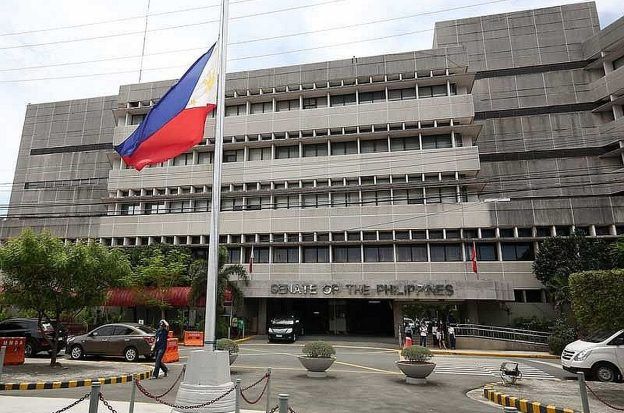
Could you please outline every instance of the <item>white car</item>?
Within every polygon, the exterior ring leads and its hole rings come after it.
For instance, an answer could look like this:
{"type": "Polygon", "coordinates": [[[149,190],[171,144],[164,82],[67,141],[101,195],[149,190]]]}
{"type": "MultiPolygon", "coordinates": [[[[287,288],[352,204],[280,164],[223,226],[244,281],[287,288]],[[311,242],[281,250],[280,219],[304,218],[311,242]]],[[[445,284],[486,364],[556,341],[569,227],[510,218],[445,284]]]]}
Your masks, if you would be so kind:
{"type": "Polygon", "coordinates": [[[581,371],[595,378],[600,381],[606,382],[621,381],[624,373],[624,329],[616,332],[603,332],[595,334],[584,340],[578,340],[567,345],[563,351],[561,357],[561,363],[564,370],[574,373],[581,371]]]}

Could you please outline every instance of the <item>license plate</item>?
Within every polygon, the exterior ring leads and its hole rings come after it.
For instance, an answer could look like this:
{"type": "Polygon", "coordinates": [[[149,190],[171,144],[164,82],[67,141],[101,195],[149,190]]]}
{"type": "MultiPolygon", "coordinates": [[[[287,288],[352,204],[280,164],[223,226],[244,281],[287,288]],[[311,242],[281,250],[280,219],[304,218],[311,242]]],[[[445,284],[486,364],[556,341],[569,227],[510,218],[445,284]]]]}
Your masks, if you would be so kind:
{"type": "Polygon", "coordinates": [[[280,338],[283,336],[280,334],[276,334],[275,337],[280,338]]]}

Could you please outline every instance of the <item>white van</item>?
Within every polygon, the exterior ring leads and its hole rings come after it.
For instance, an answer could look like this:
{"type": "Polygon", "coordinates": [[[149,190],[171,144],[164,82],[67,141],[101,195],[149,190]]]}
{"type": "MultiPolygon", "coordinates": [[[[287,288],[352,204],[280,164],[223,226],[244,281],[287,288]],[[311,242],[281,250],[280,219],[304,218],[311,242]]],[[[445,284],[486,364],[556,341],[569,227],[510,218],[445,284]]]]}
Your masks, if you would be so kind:
{"type": "Polygon", "coordinates": [[[624,373],[624,329],[617,332],[603,332],[597,333],[584,340],[578,340],[567,345],[563,351],[561,357],[561,363],[564,370],[574,373],[581,371],[590,376],[604,382],[621,381],[624,373]]]}

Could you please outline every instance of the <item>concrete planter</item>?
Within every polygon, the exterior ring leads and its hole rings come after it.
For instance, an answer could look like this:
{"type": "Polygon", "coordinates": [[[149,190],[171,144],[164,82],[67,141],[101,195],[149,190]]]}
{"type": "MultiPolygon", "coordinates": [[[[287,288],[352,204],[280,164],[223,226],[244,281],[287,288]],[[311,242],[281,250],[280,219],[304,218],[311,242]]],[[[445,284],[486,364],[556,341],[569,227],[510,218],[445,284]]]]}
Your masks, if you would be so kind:
{"type": "Polygon", "coordinates": [[[232,365],[234,363],[238,356],[238,353],[229,353],[229,364],[232,365]]]}
{"type": "Polygon", "coordinates": [[[297,356],[302,365],[307,369],[307,373],[308,377],[319,378],[323,377],[327,377],[326,370],[335,362],[335,358],[331,357],[321,358],[322,357],[316,358],[304,356],[297,356]]]}
{"type": "Polygon", "coordinates": [[[406,378],[406,383],[411,384],[419,384],[426,383],[426,377],[430,375],[433,371],[436,365],[435,363],[427,362],[412,362],[405,360],[401,360],[396,362],[397,367],[405,374],[406,378]]]}

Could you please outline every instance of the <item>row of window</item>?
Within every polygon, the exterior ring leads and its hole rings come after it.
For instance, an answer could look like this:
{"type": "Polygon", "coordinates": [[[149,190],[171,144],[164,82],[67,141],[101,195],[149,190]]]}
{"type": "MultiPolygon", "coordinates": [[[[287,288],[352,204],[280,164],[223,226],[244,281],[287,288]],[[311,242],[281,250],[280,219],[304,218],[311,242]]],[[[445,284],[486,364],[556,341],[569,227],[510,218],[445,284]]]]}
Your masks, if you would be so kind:
{"type": "MultiPolygon", "coordinates": [[[[221,211],[233,211],[279,209],[314,208],[365,206],[431,204],[469,202],[468,188],[461,186],[449,186],[447,187],[435,187],[404,189],[398,189],[321,193],[308,193],[300,194],[231,198],[223,198],[221,202],[221,211]]],[[[126,215],[159,214],[193,212],[208,212],[211,207],[211,200],[206,198],[201,199],[137,203],[121,203],[109,211],[109,215],[126,215]]]]}
{"type": "MultiPolygon", "coordinates": [[[[254,263],[348,263],[371,262],[447,262],[470,261],[471,255],[472,243],[448,243],[444,244],[420,243],[421,244],[353,245],[313,246],[305,246],[241,247],[228,247],[228,264],[239,264],[249,262],[253,250],[254,263]]],[[[533,243],[476,243],[477,261],[532,261],[534,257],[534,248],[533,243]]]]}
{"type": "MultiPolygon", "coordinates": [[[[222,193],[233,192],[252,192],[256,191],[289,190],[297,191],[301,189],[332,187],[354,187],[374,185],[383,185],[413,183],[426,183],[443,182],[449,185],[456,185],[458,180],[466,177],[462,174],[451,172],[444,173],[412,174],[350,177],[351,178],[340,178],[305,180],[271,181],[267,182],[251,182],[222,185],[221,189],[222,193]]],[[[110,197],[123,198],[128,197],[145,196],[182,195],[188,194],[211,193],[211,186],[190,186],[118,190],[116,193],[110,193],[110,197]]],[[[352,189],[358,191],[357,187],[352,189]]]]}
{"type": "MultiPolygon", "coordinates": [[[[243,149],[223,151],[223,163],[250,161],[261,161],[277,159],[330,156],[407,151],[441,149],[465,146],[461,134],[453,133],[454,134],[418,135],[406,137],[392,137],[368,140],[358,139],[347,141],[284,145],[269,145],[262,147],[247,147],[243,149]]],[[[213,164],[214,153],[206,151],[194,151],[182,154],[170,160],[169,166],[182,166],[206,164],[213,164]]],[[[164,167],[168,163],[161,163],[153,166],[158,167],[164,167]]]]}

